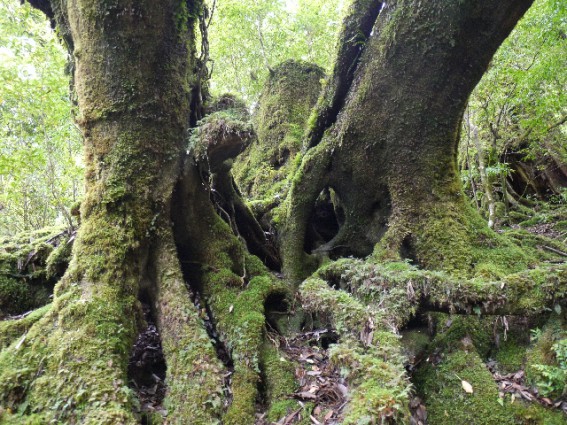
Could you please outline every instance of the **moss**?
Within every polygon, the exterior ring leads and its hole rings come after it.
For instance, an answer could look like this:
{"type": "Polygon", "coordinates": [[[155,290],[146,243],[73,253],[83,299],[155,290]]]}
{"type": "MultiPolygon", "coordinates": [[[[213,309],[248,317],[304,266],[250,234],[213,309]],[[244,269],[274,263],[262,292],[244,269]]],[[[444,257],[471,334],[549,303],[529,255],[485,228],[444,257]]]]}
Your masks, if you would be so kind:
{"type": "Polygon", "coordinates": [[[522,229],[515,230],[511,230],[504,233],[506,236],[514,241],[525,250],[532,253],[537,257],[539,261],[545,261],[562,260],[564,257],[548,249],[543,248],[543,246],[549,247],[563,252],[567,251],[567,244],[558,239],[553,239],[539,234],[531,233],[522,229]]]}
{"type": "Polygon", "coordinates": [[[463,279],[444,272],[423,270],[406,262],[380,262],[373,257],[366,260],[345,259],[334,262],[320,269],[317,273],[332,284],[348,291],[366,304],[375,305],[388,305],[387,309],[381,309],[383,315],[401,328],[416,312],[419,305],[425,303],[450,312],[486,314],[526,315],[532,316],[555,304],[566,296],[567,268],[562,265],[544,264],[537,268],[507,275],[497,280],[487,280],[483,278],[463,279]]]}
{"type": "Polygon", "coordinates": [[[330,359],[333,364],[340,368],[344,376],[352,387],[350,400],[343,423],[348,424],[358,424],[360,419],[365,418],[379,419],[384,422],[388,421],[405,422],[409,416],[407,408],[410,389],[403,366],[404,358],[400,353],[398,338],[390,332],[381,332],[373,345],[363,348],[358,342],[348,339],[332,347],[330,351],[330,359]]]}
{"type": "MultiPolygon", "coordinates": [[[[189,149],[196,160],[206,162],[208,158],[208,153],[214,146],[222,141],[232,137],[248,141],[253,139],[255,135],[252,125],[249,121],[247,110],[231,109],[214,112],[202,119],[192,131],[189,142],[189,149]]],[[[243,142],[242,147],[238,144],[238,152],[246,146],[243,142]]]]}
{"type": "Polygon", "coordinates": [[[418,392],[424,396],[428,415],[428,421],[437,425],[471,425],[515,424],[515,422],[510,405],[506,402],[503,406],[499,402],[498,388],[490,373],[476,352],[467,350],[463,348],[447,353],[440,364],[436,366],[428,364],[421,368],[415,380],[418,392]],[[466,393],[462,386],[461,380],[465,380],[472,385],[473,394],[466,393]]]}
{"type": "Polygon", "coordinates": [[[438,314],[436,316],[438,333],[435,338],[434,345],[443,350],[452,351],[462,346],[463,338],[467,338],[482,358],[487,358],[494,344],[493,336],[494,328],[494,317],[463,316],[438,314]]]}
{"type": "Polygon", "coordinates": [[[199,311],[190,300],[177,256],[177,250],[173,244],[169,227],[165,227],[160,244],[153,253],[149,263],[155,265],[155,270],[150,270],[150,275],[155,275],[156,291],[152,296],[154,300],[156,321],[160,333],[164,356],[167,364],[167,393],[163,405],[167,409],[169,418],[174,418],[179,423],[189,422],[198,425],[206,425],[220,422],[223,409],[223,388],[226,369],[218,358],[210,339],[207,334],[199,311]]]}
{"type": "Polygon", "coordinates": [[[536,403],[528,403],[520,401],[516,401],[512,404],[514,417],[516,418],[517,423],[520,423],[524,425],[562,425],[566,423],[566,416],[563,412],[552,409],[546,408],[536,403]]]}
{"type": "Polygon", "coordinates": [[[324,75],[322,69],[314,65],[298,61],[287,61],[275,68],[259,100],[259,107],[254,117],[258,138],[236,162],[233,169],[236,182],[248,199],[256,201],[254,209],[262,215],[281,203],[286,196],[291,184],[290,178],[298,167],[305,123],[320,91],[320,81],[324,75]]]}
{"type": "Polygon", "coordinates": [[[81,207],[82,224],[73,249],[73,258],[65,277],[56,287],[53,308],[32,326],[21,344],[12,344],[0,353],[0,406],[18,413],[17,422],[27,422],[26,414],[34,415],[29,420],[44,423],[132,424],[137,422],[133,412],[135,396],[128,386],[126,373],[131,347],[138,333],[141,317],[138,299],[140,279],[146,271],[148,251],[155,241],[158,217],[170,214],[167,209],[178,174],[190,101],[189,87],[195,63],[192,30],[177,33],[175,5],[144,2],[134,5],[133,13],[144,17],[144,22],[153,29],[149,38],[122,5],[115,2],[82,1],[75,3],[65,3],[57,11],[59,23],[68,22],[76,50],[72,52],[82,63],[74,71],[74,84],[80,109],[79,124],[84,133],[86,195],[81,207]]]}
{"type": "Polygon", "coordinates": [[[51,309],[51,305],[49,304],[34,311],[22,318],[11,320],[0,321],[0,350],[5,348],[16,339],[23,336],[30,328],[33,324],[39,320],[51,309]]]}
{"type": "Polygon", "coordinates": [[[33,296],[29,287],[25,282],[22,282],[15,279],[4,276],[0,276],[0,317],[10,314],[25,311],[32,307],[34,305],[33,296]]]}
{"type": "MultiPolygon", "coordinates": [[[[564,423],[564,418],[559,421],[563,413],[550,411],[534,403],[526,404],[518,400],[512,401],[508,395],[501,399],[495,382],[482,360],[482,356],[486,356],[485,339],[491,332],[492,325],[485,318],[482,322],[476,318],[463,318],[452,331],[442,329],[443,320],[438,320],[438,328],[442,328],[432,344],[436,349],[436,359],[441,363],[427,363],[420,368],[414,378],[418,393],[424,396],[429,420],[436,424],[484,424],[503,423],[542,424],[564,423]],[[466,394],[461,385],[461,379],[470,383],[473,388],[473,394],[466,394]],[[484,321],[484,326],[477,326],[484,321]]],[[[511,333],[506,341],[502,341],[494,356],[501,373],[514,372],[522,368],[526,355],[526,341],[521,329],[511,329],[511,333]]],[[[451,327],[455,326],[451,318],[451,327]]]]}
{"type": "Polygon", "coordinates": [[[232,383],[231,387],[232,401],[222,419],[223,423],[230,424],[254,423],[256,404],[260,395],[258,390],[261,380],[260,354],[265,338],[265,300],[272,294],[287,294],[288,288],[274,277],[258,259],[247,254],[241,240],[234,235],[231,229],[212,209],[207,193],[197,192],[197,196],[203,196],[204,206],[198,210],[199,219],[202,224],[198,229],[191,228],[190,231],[198,230],[200,234],[190,237],[190,246],[186,252],[187,256],[181,260],[196,266],[187,270],[189,279],[200,289],[202,297],[209,309],[220,339],[227,349],[234,365],[234,372],[231,377],[232,383]]]}
{"type": "Polygon", "coordinates": [[[137,297],[138,274],[128,267],[132,244],[131,234],[126,229],[113,226],[112,216],[102,218],[94,214],[84,220],[75,248],[82,254],[80,263],[75,259],[66,276],[58,285],[52,309],[30,328],[21,344],[10,346],[0,354],[0,373],[2,377],[0,387],[0,403],[5,407],[22,409],[21,414],[37,411],[45,412],[46,418],[66,421],[81,417],[88,421],[90,406],[108,411],[109,418],[123,414],[127,416],[134,397],[127,385],[126,373],[129,351],[137,332],[139,313],[137,297]]]}
{"type": "Polygon", "coordinates": [[[550,316],[548,321],[541,331],[536,329],[532,335],[534,342],[527,352],[526,376],[529,382],[538,388],[541,394],[553,398],[563,395],[567,390],[564,383],[567,382],[567,355],[562,352],[563,358],[558,358],[555,348],[558,343],[567,340],[567,323],[563,315],[555,313],[550,316]]]}
{"type": "Polygon", "coordinates": [[[62,276],[68,265],[70,260],[72,248],[72,244],[67,237],[65,237],[58,241],[58,244],[49,255],[46,260],[46,273],[49,278],[57,278],[62,276]]]}
{"type": "Polygon", "coordinates": [[[68,262],[70,248],[63,251],[62,247],[66,246],[68,235],[61,227],[48,227],[36,231],[20,233],[14,236],[0,238],[0,317],[11,314],[19,314],[46,304],[49,300],[55,282],[63,273],[68,262]]]}
{"type": "Polygon", "coordinates": [[[385,325],[383,313],[378,310],[367,308],[346,292],[332,289],[320,278],[312,277],[304,282],[299,289],[304,308],[322,315],[341,336],[341,342],[330,349],[330,361],[340,368],[352,389],[351,400],[345,416],[344,424],[356,424],[361,417],[377,417],[384,421],[391,420],[406,420],[408,416],[407,407],[410,387],[405,373],[404,364],[407,360],[402,354],[398,336],[391,332],[374,328],[385,325]]]}
{"type": "Polygon", "coordinates": [[[509,338],[505,341],[501,342],[499,347],[494,356],[494,358],[498,365],[499,370],[503,373],[512,373],[524,368],[526,360],[526,351],[527,347],[523,345],[516,339],[509,338]]]}
{"type": "Polygon", "coordinates": [[[265,380],[263,384],[265,388],[266,400],[268,405],[267,420],[272,422],[276,422],[297,408],[297,402],[289,398],[294,392],[298,386],[294,376],[295,369],[293,363],[288,360],[271,342],[265,342],[262,347],[260,360],[260,364],[265,380]]]}
{"type": "Polygon", "coordinates": [[[441,268],[448,272],[464,277],[480,276],[486,279],[498,279],[508,274],[524,270],[537,263],[537,258],[511,242],[506,238],[490,230],[468,203],[462,201],[458,202],[457,206],[448,205],[435,207],[430,216],[432,220],[425,220],[417,233],[416,242],[416,249],[424,254],[418,260],[428,268],[441,268]],[[439,208],[446,208],[446,211],[440,211],[439,208]]]}

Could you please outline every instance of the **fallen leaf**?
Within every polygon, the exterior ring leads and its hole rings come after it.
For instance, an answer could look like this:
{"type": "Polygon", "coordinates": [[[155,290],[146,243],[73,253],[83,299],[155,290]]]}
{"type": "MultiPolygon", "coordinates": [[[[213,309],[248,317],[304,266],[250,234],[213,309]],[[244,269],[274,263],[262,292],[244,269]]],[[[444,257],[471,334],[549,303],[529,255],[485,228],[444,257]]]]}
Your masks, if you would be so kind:
{"type": "Polygon", "coordinates": [[[322,423],[317,420],[314,416],[310,415],[310,419],[311,419],[313,424],[318,425],[322,425],[322,423]]]}
{"type": "Polygon", "coordinates": [[[461,381],[462,385],[462,386],[466,393],[472,394],[473,393],[473,389],[472,385],[468,382],[464,380],[461,381]]]}
{"type": "Polygon", "coordinates": [[[309,392],[302,392],[294,394],[294,396],[301,399],[310,400],[316,400],[317,398],[317,396],[309,392]]]}

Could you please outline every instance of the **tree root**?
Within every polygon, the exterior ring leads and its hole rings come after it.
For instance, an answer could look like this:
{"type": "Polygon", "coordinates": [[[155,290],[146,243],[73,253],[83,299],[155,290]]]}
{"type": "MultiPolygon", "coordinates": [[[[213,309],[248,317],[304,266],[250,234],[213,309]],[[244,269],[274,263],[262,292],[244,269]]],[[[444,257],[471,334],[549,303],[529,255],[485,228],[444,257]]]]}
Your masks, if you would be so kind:
{"type": "Polygon", "coordinates": [[[161,335],[164,354],[167,365],[166,379],[168,388],[164,403],[172,424],[182,424],[188,421],[194,424],[212,424],[219,421],[222,414],[224,377],[226,370],[217,356],[197,310],[191,301],[185,285],[171,231],[169,228],[165,233],[162,241],[152,252],[149,263],[151,267],[150,275],[155,277],[155,291],[152,295],[153,307],[156,312],[157,325],[161,335]]]}
{"type": "MultiPolygon", "coordinates": [[[[404,423],[407,419],[410,388],[404,366],[410,366],[401,349],[398,332],[415,317],[428,311],[441,311],[468,315],[472,314],[501,316],[508,315],[539,317],[545,310],[555,306],[565,307],[567,298],[567,266],[561,267],[546,266],[506,276],[499,281],[487,282],[479,278],[466,280],[454,278],[444,273],[420,270],[406,263],[374,263],[370,260],[343,259],[323,267],[300,286],[300,291],[303,307],[329,322],[340,335],[340,342],[331,348],[331,360],[349,372],[348,380],[354,387],[344,423],[356,423],[355,418],[376,415],[377,411],[386,419],[404,423]],[[375,377],[373,371],[380,372],[375,377]]],[[[440,349],[443,339],[433,344],[440,349]]],[[[489,373],[488,382],[494,385],[489,373]]],[[[468,340],[471,348],[474,340],[468,340]]],[[[487,371],[481,363],[481,370],[487,371]]]]}
{"type": "Polygon", "coordinates": [[[354,389],[343,424],[356,424],[360,418],[376,419],[387,423],[407,420],[409,415],[408,411],[410,386],[404,367],[404,360],[399,341],[399,337],[375,309],[369,309],[345,292],[331,289],[324,280],[313,277],[304,282],[299,289],[305,309],[325,315],[341,336],[340,342],[331,348],[330,360],[347,371],[347,379],[354,389]]]}
{"type": "Polygon", "coordinates": [[[53,305],[49,304],[47,305],[32,311],[20,317],[9,320],[0,321],[0,351],[9,346],[12,342],[18,338],[23,338],[26,333],[31,327],[35,323],[42,318],[49,312],[53,305]]]}

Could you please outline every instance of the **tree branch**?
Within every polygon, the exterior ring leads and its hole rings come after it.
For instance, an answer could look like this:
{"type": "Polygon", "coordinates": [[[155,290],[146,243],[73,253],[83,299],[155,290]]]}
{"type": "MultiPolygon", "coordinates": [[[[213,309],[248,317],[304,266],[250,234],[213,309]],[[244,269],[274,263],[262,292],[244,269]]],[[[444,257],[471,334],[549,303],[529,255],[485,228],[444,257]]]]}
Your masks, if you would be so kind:
{"type": "Polygon", "coordinates": [[[316,118],[306,131],[306,148],[312,148],[319,143],[325,130],[334,123],[353,81],[354,75],[359,63],[360,56],[365,47],[366,41],[370,36],[375,22],[382,8],[383,2],[375,0],[355,0],[351,6],[343,22],[343,27],[339,37],[336,59],[332,73],[324,90],[313,112],[316,118]]]}

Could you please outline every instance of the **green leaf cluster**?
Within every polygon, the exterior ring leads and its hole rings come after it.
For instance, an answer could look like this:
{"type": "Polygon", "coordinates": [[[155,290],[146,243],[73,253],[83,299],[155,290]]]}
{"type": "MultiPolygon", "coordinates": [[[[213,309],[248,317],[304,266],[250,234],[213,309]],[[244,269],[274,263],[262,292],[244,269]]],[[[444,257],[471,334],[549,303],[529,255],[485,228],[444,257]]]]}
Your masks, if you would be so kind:
{"type": "Polygon", "coordinates": [[[68,60],[66,51],[59,42],[44,15],[27,5],[15,0],[0,0],[0,234],[14,234],[21,231],[36,229],[52,224],[58,217],[68,223],[71,219],[68,210],[82,192],[82,163],[80,134],[73,121],[73,109],[69,96],[69,77],[64,71],[68,60]]]}
{"type": "MultiPolygon", "coordinates": [[[[217,0],[209,33],[210,53],[212,61],[212,71],[211,90],[217,94],[228,92],[236,93],[249,102],[256,102],[270,70],[280,63],[290,59],[299,59],[316,64],[325,69],[329,69],[333,58],[335,42],[342,16],[345,0],[217,0]]],[[[211,10],[213,1],[209,0],[211,10]]]]}

